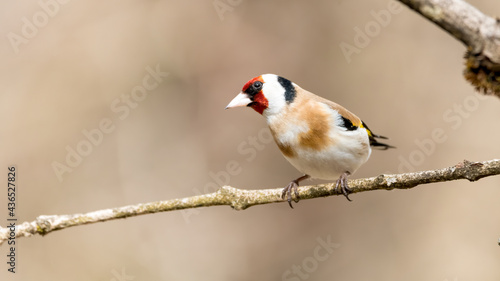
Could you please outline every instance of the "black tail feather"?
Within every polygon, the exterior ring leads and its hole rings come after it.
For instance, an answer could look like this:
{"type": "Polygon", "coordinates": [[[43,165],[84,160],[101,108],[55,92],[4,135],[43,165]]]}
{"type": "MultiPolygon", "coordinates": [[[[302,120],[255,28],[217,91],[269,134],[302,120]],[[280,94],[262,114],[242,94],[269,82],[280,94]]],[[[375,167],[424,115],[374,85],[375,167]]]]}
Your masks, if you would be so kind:
{"type": "MultiPolygon", "coordinates": [[[[377,141],[374,137],[370,137],[370,146],[383,150],[386,150],[390,148],[396,148],[396,147],[383,143],[377,141]]],[[[385,137],[384,137],[384,139],[389,139],[385,137]]]]}
{"type": "Polygon", "coordinates": [[[370,144],[370,146],[383,150],[386,150],[390,148],[396,148],[396,147],[383,143],[377,141],[376,138],[383,139],[388,139],[387,137],[379,135],[373,134],[372,132],[364,122],[363,121],[363,125],[368,132],[370,144]]]}
{"type": "Polygon", "coordinates": [[[375,138],[385,139],[389,139],[389,138],[384,136],[378,135],[372,133],[372,136],[375,138]]]}

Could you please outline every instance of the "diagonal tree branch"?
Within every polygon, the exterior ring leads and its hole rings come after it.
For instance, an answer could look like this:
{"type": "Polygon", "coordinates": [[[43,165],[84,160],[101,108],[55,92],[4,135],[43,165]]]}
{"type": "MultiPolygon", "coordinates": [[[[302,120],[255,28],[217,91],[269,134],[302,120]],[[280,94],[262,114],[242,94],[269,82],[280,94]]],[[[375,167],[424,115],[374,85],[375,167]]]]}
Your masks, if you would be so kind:
{"type": "MultiPolygon", "coordinates": [[[[243,190],[228,186],[223,186],[216,192],[208,194],[178,199],[132,205],[110,209],[101,210],[82,214],[41,216],[37,217],[35,221],[22,223],[14,229],[0,228],[0,245],[10,239],[14,239],[18,237],[27,237],[37,234],[44,235],[54,231],[64,229],[69,227],[124,218],[141,215],[162,212],[220,205],[227,205],[238,210],[243,210],[252,206],[272,203],[287,202],[280,198],[282,188],[258,190],[243,190]]],[[[362,179],[350,180],[349,185],[354,193],[376,190],[408,189],[423,184],[464,179],[475,181],[485,177],[500,174],[500,159],[481,162],[470,162],[465,160],[454,166],[442,169],[410,173],[387,175],[380,175],[376,177],[362,179]]],[[[299,188],[299,193],[302,200],[343,194],[333,190],[335,183],[330,183],[311,186],[304,186],[299,188]]]]}
{"type": "Polygon", "coordinates": [[[465,78],[474,85],[476,89],[481,90],[486,93],[492,93],[500,97],[500,20],[487,16],[473,6],[462,0],[398,0],[436,24],[467,46],[468,50],[465,56],[466,60],[466,68],[464,71],[465,78]]]}

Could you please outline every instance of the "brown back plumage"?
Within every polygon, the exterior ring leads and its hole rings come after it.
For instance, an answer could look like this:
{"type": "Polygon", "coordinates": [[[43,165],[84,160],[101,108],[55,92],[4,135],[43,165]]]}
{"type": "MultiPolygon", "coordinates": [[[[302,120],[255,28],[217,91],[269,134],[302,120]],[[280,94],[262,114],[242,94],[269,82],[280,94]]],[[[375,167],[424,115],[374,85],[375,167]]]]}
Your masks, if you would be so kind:
{"type": "Polygon", "coordinates": [[[342,117],[346,119],[354,126],[358,128],[365,128],[368,133],[370,144],[372,147],[383,150],[386,150],[390,148],[394,148],[396,147],[378,141],[377,138],[382,139],[388,139],[387,137],[379,135],[373,133],[363,121],[353,113],[348,110],[340,105],[327,99],[323,98],[305,90],[297,86],[297,89],[300,95],[302,95],[310,99],[323,103],[327,105],[331,108],[337,111],[342,117]]]}

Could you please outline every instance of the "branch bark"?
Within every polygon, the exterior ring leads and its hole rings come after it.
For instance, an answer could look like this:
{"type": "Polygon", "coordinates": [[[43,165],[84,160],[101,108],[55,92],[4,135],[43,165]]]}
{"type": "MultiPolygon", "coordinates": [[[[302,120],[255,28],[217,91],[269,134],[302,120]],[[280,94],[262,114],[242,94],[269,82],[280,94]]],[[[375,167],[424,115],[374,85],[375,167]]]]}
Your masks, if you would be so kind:
{"type": "Polygon", "coordinates": [[[466,61],[466,67],[464,71],[465,78],[474,85],[477,89],[486,93],[496,94],[500,98],[500,19],[495,19],[484,14],[473,6],[462,0],[398,0],[436,24],[446,31],[451,35],[465,44],[468,50],[465,55],[466,61]]]}
{"type": "MultiPolygon", "coordinates": [[[[223,186],[216,192],[208,194],[184,198],[133,205],[96,211],[82,214],[38,216],[35,221],[23,223],[17,226],[13,232],[8,228],[0,228],[0,245],[10,239],[21,237],[28,237],[36,234],[45,235],[51,232],[75,226],[161,212],[212,206],[227,205],[237,210],[243,210],[252,206],[273,203],[287,202],[281,198],[282,188],[258,190],[243,190],[228,186],[223,186]]],[[[500,159],[481,162],[470,162],[466,160],[450,167],[436,170],[399,174],[385,175],[370,178],[350,180],[349,185],[354,193],[376,190],[408,189],[423,184],[464,179],[475,181],[485,177],[500,174],[500,159]]],[[[301,200],[338,195],[343,193],[334,191],[335,182],[319,185],[298,187],[301,200]]]]}

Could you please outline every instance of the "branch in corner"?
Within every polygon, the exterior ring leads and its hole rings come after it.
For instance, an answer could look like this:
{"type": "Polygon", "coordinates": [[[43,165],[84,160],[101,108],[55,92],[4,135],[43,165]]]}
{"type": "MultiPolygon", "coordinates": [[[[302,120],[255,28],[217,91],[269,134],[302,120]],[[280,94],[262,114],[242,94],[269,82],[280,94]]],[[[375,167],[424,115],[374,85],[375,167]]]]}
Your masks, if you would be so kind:
{"type": "Polygon", "coordinates": [[[500,97],[500,19],[495,19],[486,15],[473,6],[462,0],[398,0],[406,5],[437,25],[462,42],[467,46],[467,51],[465,55],[466,63],[466,67],[464,71],[464,76],[478,91],[482,91],[486,94],[493,94],[500,97]]]}

